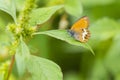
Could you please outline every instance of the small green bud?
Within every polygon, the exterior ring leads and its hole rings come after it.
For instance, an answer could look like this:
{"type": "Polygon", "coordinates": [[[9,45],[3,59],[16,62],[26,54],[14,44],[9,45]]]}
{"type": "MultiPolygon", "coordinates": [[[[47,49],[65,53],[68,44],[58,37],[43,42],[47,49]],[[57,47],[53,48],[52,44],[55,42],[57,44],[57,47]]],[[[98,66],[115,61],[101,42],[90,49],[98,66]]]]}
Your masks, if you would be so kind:
{"type": "Polygon", "coordinates": [[[7,30],[13,33],[15,32],[16,25],[14,24],[10,24],[7,26],[7,30]]]}

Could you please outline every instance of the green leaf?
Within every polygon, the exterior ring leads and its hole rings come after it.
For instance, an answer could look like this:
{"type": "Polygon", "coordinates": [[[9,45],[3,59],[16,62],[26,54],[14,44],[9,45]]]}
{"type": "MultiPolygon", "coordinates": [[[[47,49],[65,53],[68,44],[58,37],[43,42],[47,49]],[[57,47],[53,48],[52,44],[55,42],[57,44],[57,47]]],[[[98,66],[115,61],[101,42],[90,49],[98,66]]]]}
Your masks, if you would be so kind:
{"type": "Polygon", "coordinates": [[[120,63],[119,65],[120,57],[120,38],[119,34],[116,36],[115,37],[113,40],[113,42],[107,53],[107,55],[105,57],[105,61],[106,67],[109,71],[115,75],[116,75],[120,73],[120,63]]]}
{"type": "Polygon", "coordinates": [[[16,12],[15,1],[13,0],[0,0],[0,10],[7,12],[10,16],[11,15],[15,22],[16,22],[16,12]]]}
{"type": "Polygon", "coordinates": [[[25,72],[27,68],[29,73],[30,71],[31,77],[32,75],[32,80],[38,80],[36,79],[45,80],[62,80],[62,75],[61,70],[57,64],[53,63],[53,62],[46,59],[41,58],[34,56],[30,55],[29,49],[28,48],[22,39],[21,40],[19,47],[18,46],[17,52],[15,56],[16,58],[16,62],[19,74],[21,77],[25,72]]]}
{"type": "Polygon", "coordinates": [[[88,6],[92,6],[101,5],[105,5],[110,4],[115,2],[115,0],[82,0],[80,1],[84,4],[82,5],[88,6]]]}
{"type": "Polygon", "coordinates": [[[30,53],[28,47],[27,46],[21,38],[21,41],[15,55],[17,67],[18,69],[19,76],[21,76],[25,73],[26,69],[25,71],[26,67],[26,62],[25,62],[29,57],[30,53]]]}
{"type": "Polygon", "coordinates": [[[49,19],[50,19],[51,16],[59,9],[63,7],[61,4],[60,6],[56,6],[44,8],[40,8],[33,10],[30,16],[31,16],[30,21],[29,20],[30,25],[35,26],[33,25],[40,24],[41,24],[45,22],[49,19]]]}
{"type": "Polygon", "coordinates": [[[65,10],[70,14],[74,16],[79,17],[82,13],[83,11],[82,6],[80,0],[65,0],[65,10]]]}
{"type": "Polygon", "coordinates": [[[58,65],[49,60],[35,56],[31,56],[29,60],[28,61],[27,66],[28,72],[30,72],[32,76],[32,79],[30,80],[64,80],[61,78],[63,78],[61,70],[58,65]]]}
{"type": "Polygon", "coordinates": [[[68,30],[50,30],[52,31],[47,31],[34,33],[34,35],[37,34],[43,34],[56,38],[67,42],[73,45],[80,46],[81,46],[89,50],[94,54],[93,50],[92,49],[87,43],[80,43],[80,42],[75,40],[75,39],[71,37],[67,31],[68,30]]]}
{"type": "Polygon", "coordinates": [[[119,31],[120,33],[120,29],[119,25],[120,27],[119,23],[111,19],[107,18],[102,18],[104,19],[101,19],[97,21],[90,26],[91,35],[91,39],[102,40],[106,40],[110,38],[116,36],[114,35],[118,34],[119,31]]]}
{"type": "Polygon", "coordinates": [[[16,4],[16,9],[19,11],[21,11],[23,7],[20,6],[24,6],[24,4],[25,0],[15,0],[16,4]]]}

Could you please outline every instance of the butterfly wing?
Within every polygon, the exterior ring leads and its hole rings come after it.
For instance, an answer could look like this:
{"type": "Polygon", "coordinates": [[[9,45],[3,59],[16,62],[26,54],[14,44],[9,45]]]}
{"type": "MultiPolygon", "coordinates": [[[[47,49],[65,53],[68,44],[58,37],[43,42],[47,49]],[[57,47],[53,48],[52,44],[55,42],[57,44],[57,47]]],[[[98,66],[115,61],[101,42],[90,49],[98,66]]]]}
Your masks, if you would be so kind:
{"type": "Polygon", "coordinates": [[[74,32],[73,37],[77,40],[81,42],[87,42],[90,36],[90,33],[88,29],[89,24],[88,17],[84,16],[86,17],[83,17],[76,22],[71,28],[70,30],[73,32],[74,32]]]}
{"type": "Polygon", "coordinates": [[[78,29],[88,28],[89,24],[89,22],[88,17],[85,16],[81,18],[76,22],[75,22],[71,28],[71,30],[78,32],[80,30],[78,29]]]}
{"type": "Polygon", "coordinates": [[[73,37],[77,40],[81,42],[87,42],[88,41],[90,37],[90,33],[88,29],[80,29],[79,32],[74,32],[74,33],[73,37]]]}

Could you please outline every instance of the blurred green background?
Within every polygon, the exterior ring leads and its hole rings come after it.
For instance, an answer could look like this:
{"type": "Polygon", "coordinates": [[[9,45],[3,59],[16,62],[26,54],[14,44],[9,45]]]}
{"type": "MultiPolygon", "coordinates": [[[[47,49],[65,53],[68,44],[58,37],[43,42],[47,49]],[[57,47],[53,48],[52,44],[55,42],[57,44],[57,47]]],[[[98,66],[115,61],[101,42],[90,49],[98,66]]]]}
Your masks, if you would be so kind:
{"type": "MultiPolygon", "coordinates": [[[[45,35],[41,35],[33,37],[29,42],[28,44],[32,54],[42,57],[47,58],[53,61],[58,64],[61,68],[63,72],[64,76],[64,80],[120,80],[120,0],[80,0],[81,2],[80,4],[82,8],[82,13],[79,17],[75,17],[67,13],[65,9],[62,9],[58,11],[52,16],[50,20],[49,20],[45,23],[41,25],[40,26],[39,31],[43,31],[55,29],[69,29],[75,21],[79,18],[83,16],[88,16],[90,21],[90,25],[89,28],[91,33],[91,37],[88,43],[91,46],[95,53],[95,56],[89,51],[87,49],[80,47],[71,45],[65,42],[45,35]]],[[[7,61],[5,60],[9,60],[10,56],[8,53],[8,48],[6,47],[9,43],[9,39],[8,35],[4,34],[6,33],[6,25],[11,22],[12,22],[12,18],[7,13],[0,11],[0,61],[1,63],[7,61]]],[[[47,7],[62,4],[64,4],[64,0],[38,0],[37,3],[37,7],[47,7]]],[[[17,15],[22,8],[21,6],[23,5],[24,0],[16,0],[17,11],[17,15]]],[[[16,67],[15,69],[14,67],[13,73],[13,77],[17,77],[16,67]]],[[[75,8],[74,7],[74,5],[72,7],[72,2],[71,1],[71,7],[75,8]]]]}

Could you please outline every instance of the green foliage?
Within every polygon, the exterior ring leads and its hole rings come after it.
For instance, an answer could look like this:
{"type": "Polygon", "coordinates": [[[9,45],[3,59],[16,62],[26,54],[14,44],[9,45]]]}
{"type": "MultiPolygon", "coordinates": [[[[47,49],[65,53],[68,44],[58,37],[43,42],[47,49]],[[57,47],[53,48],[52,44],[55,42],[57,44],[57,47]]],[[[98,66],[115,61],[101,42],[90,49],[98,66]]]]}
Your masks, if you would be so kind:
{"type": "Polygon", "coordinates": [[[46,80],[62,80],[63,77],[62,76],[61,70],[58,65],[49,60],[42,58],[34,56],[30,56],[30,58],[31,59],[27,60],[27,66],[28,70],[32,76],[32,79],[30,80],[37,80],[35,79],[46,80]]]}
{"type": "Polygon", "coordinates": [[[89,1],[91,0],[81,0],[82,3],[87,6],[91,6],[102,5],[110,4],[114,2],[116,1],[114,0],[98,0],[100,1],[95,0],[89,1]]]}
{"type": "Polygon", "coordinates": [[[50,19],[51,16],[58,10],[64,6],[62,5],[58,5],[60,6],[56,6],[45,8],[40,8],[33,10],[30,16],[31,16],[29,23],[30,25],[35,26],[37,24],[41,24],[45,22],[49,19],[50,19]]]}
{"type": "Polygon", "coordinates": [[[29,58],[30,54],[29,50],[27,46],[22,39],[21,37],[21,40],[19,44],[18,48],[16,52],[15,59],[16,57],[16,62],[18,70],[19,76],[23,76],[24,72],[25,74],[26,69],[26,65],[25,61],[29,58]],[[21,66],[21,64],[22,64],[22,65],[21,66]]]}
{"type": "Polygon", "coordinates": [[[80,46],[81,46],[89,50],[94,54],[93,50],[91,48],[88,44],[82,43],[79,42],[72,38],[68,32],[66,31],[68,30],[50,30],[52,31],[48,31],[33,33],[36,34],[43,34],[56,38],[67,42],[73,45],[80,46]]]}
{"type": "Polygon", "coordinates": [[[102,18],[104,19],[101,19],[97,21],[92,25],[91,24],[90,30],[92,34],[92,38],[102,40],[106,40],[110,38],[115,36],[117,33],[118,35],[118,33],[120,30],[119,23],[118,23],[111,19],[107,18],[102,18]],[[98,35],[99,35],[99,36],[98,37],[98,35]]]}
{"type": "Polygon", "coordinates": [[[114,37],[112,45],[109,49],[106,56],[105,55],[105,60],[106,68],[107,66],[108,70],[111,70],[109,71],[113,73],[113,75],[116,75],[120,73],[120,66],[119,62],[120,60],[119,55],[120,57],[120,51],[119,46],[120,48],[120,41],[119,43],[120,37],[118,34],[114,37]]]}
{"type": "Polygon", "coordinates": [[[0,10],[2,10],[6,12],[11,15],[15,22],[16,22],[16,12],[15,1],[13,0],[0,0],[0,10]]]}
{"type": "Polygon", "coordinates": [[[105,68],[105,67],[102,61],[98,59],[96,59],[95,64],[94,63],[93,68],[89,77],[88,76],[89,80],[95,80],[93,79],[98,80],[100,79],[105,80],[109,80],[108,74],[106,69],[105,68]]]}
{"type": "Polygon", "coordinates": [[[65,0],[65,9],[67,12],[68,13],[74,16],[78,17],[82,14],[83,10],[82,5],[80,1],[81,0],[65,0]]]}
{"type": "Polygon", "coordinates": [[[112,0],[98,0],[100,1],[95,0],[89,1],[91,0],[51,0],[53,1],[45,0],[0,0],[0,38],[0,80],[6,79],[7,77],[11,80],[68,80],[120,80],[120,64],[119,66],[120,58],[120,48],[119,50],[120,42],[120,35],[119,37],[120,29],[120,22],[119,18],[120,10],[118,9],[120,6],[120,1],[112,0]],[[71,37],[66,28],[70,27],[74,21],[73,19],[79,18],[81,15],[88,16],[90,21],[89,28],[91,35],[90,39],[89,39],[88,43],[82,43],[78,41],[71,37]],[[10,60],[10,56],[15,56],[16,67],[9,67],[10,63],[5,62],[10,60]],[[66,25],[62,31],[60,29],[62,21],[62,25],[66,25]],[[94,54],[95,51],[95,56],[91,55],[90,50],[94,54]],[[12,72],[9,72],[9,68],[11,69],[13,68],[12,72]],[[11,76],[6,76],[11,73],[11,76]],[[56,63],[52,62],[51,60],[55,61],[56,63]],[[17,16],[15,15],[17,10],[17,16]],[[7,31],[5,29],[7,25],[7,31]],[[50,59],[44,59],[48,57],[50,59]],[[64,78],[62,77],[64,72],[64,78]],[[59,10],[58,14],[56,12],[59,10]]]}
{"type": "Polygon", "coordinates": [[[31,75],[32,76],[31,80],[37,80],[35,79],[46,80],[62,80],[62,75],[61,70],[57,64],[53,63],[53,62],[43,58],[41,58],[31,55],[30,54],[29,50],[27,46],[21,38],[21,41],[19,45],[18,49],[16,53],[16,62],[19,74],[21,77],[24,73],[25,75],[26,70],[27,68],[27,70],[31,75]]]}
{"type": "MultiPolygon", "coordinates": [[[[62,80],[62,75],[61,70],[57,64],[53,63],[53,62],[46,59],[39,58],[31,55],[30,54],[29,50],[27,46],[23,40],[25,36],[24,35],[28,36],[30,34],[27,34],[32,32],[29,31],[33,30],[34,33],[34,28],[29,28],[28,23],[27,23],[29,20],[29,14],[31,11],[33,7],[34,9],[34,1],[36,0],[27,0],[25,4],[26,8],[25,6],[19,17],[19,19],[18,24],[20,25],[13,24],[9,24],[8,26],[8,30],[11,31],[14,36],[13,37],[15,40],[12,45],[11,47],[12,47],[11,49],[15,48],[13,49],[15,50],[10,50],[14,53],[16,50],[15,59],[16,57],[16,62],[19,75],[21,78],[26,72],[26,68],[31,75],[32,76],[32,80],[38,79],[43,80],[54,80],[52,79],[58,80],[62,80]],[[34,63],[36,65],[31,65],[34,63]],[[36,69],[35,71],[33,70],[36,69]]],[[[43,22],[47,21],[57,9],[62,8],[62,6],[56,6],[58,7],[53,7],[46,9],[42,8],[44,9],[38,9],[37,11],[39,12],[43,12],[40,16],[44,15],[44,16],[40,18],[40,21],[43,22]],[[44,14],[49,10],[51,11],[47,13],[47,15],[44,14]],[[41,10],[45,10],[46,11],[41,11],[41,10]]],[[[1,7],[2,10],[10,14],[15,20],[15,18],[12,13],[10,13],[9,9],[8,11],[5,9],[8,9],[5,6],[1,7]]],[[[38,18],[36,19],[33,18],[34,16],[31,18],[32,20],[34,19],[35,21],[38,20],[38,18]]],[[[10,72],[9,72],[5,74],[10,74],[10,72]]],[[[35,15],[36,11],[35,14],[33,10],[33,14],[35,15]]],[[[4,79],[4,76],[1,76],[1,78],[3,77],[4,79]]],[[[16,11],[12,11],[13,13],[16,11]]],[[[7,76],[6,76],[7,78],[9,77],[7,76]]],[[[15,5],[14,8],[15,10],[15,5]]],[[[9,7],[11,7],[10,5],[9,7]]],[[[32,23],[34,23],[33,21],[32,23]]],[[[12,68],[11,66],[10,68],[12,68]]]]}
{"type": "Polygon", "coordinates": [[[8,66],[11,64],[9,63],[11,62],[7,61],[3,63],[1,63],[0,70],[0,80],[7,80],[5,79],[8,71],[8,66]]]}

